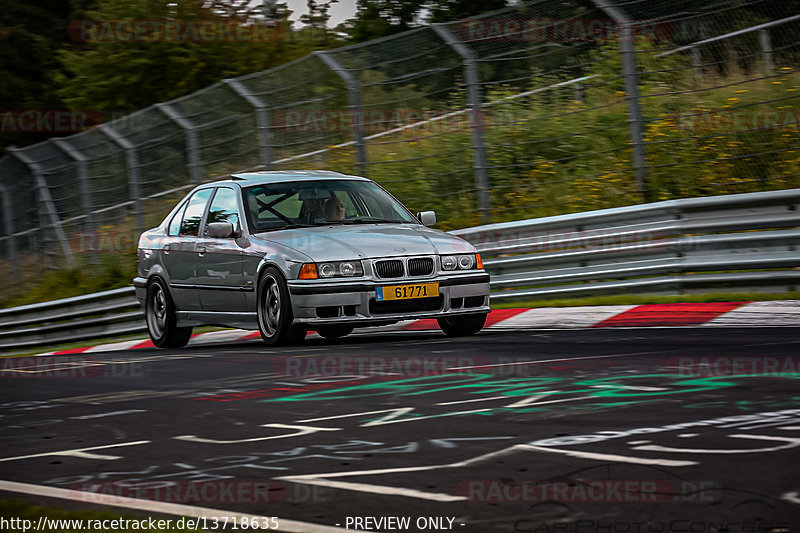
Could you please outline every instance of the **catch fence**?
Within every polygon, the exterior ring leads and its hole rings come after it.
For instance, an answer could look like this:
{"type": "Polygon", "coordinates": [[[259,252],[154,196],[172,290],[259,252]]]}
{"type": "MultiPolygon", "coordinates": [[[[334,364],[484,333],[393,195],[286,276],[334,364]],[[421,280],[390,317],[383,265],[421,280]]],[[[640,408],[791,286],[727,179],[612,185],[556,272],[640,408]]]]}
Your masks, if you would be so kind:
{"type": "MultiPolygon", "coordinates": [[[[797,1],[723,0],[718,2],[630,0],[538,0],[452,23],[429,25],[381,39],[315,53],[273,69],[227,80],[186,96],[152,106],[79,133],[11,150],[0,161],[0,198],[3,211],[0,270],[19,280],[32,265],[91,267],[102,262],[104,254],[121,252],[102,245],[109,234],[135,234],[159,222],[177,196],[196,184],[247,169],[324,169],[364,175],[376,180],[415,211],[435,209],[444,229],[684,198],[800,187],[800,156],[798,152],[800,28],[797,1]]],[[[124,238],[128,252],[136,238],[124,238]]]]}

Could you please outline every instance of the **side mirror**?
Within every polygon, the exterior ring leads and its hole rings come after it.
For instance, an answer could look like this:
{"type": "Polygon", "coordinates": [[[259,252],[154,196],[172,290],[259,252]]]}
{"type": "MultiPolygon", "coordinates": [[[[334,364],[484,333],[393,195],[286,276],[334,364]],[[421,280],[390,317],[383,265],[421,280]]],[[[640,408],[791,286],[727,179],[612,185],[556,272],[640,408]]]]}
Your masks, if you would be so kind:
{"type": "Polygon", "coordinates": [[[232,223],[228,222],[212,222],[207,225],[207,233],[210,238],[233,238],[235,235],[234,227],[232,223]]]}
{"type": "Polygon", "coordinates": [[[423,211],[425,212],[420,212],[416,215],[421,224],[429,227],[434,225],[436,222],[436,216],[434,211],[423,211]]]}

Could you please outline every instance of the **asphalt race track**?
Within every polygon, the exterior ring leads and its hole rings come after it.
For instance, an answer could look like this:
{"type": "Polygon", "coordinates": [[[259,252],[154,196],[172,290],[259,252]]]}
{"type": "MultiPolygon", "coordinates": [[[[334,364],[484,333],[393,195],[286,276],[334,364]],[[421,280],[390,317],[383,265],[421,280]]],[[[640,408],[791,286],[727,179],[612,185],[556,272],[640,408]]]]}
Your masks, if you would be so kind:
{"type": "MultiPolygon", "coordinates": [[[[469,339],[449,339],[434,331],[352,336],[341,341],[308,340],[304,346],[272,350],[259,342],[164,351],[152,349],[85,355],[0,359],[0,480],[1,496],[77,508],[95,505],[90,493],[267,516],[309,524],[278,529],[323,531],[310,524],[375,531],[414,531],[610,533],[792,532],[800,527],[800,349],[800,333],[794,328],[623,328],[599,330],[486,331],[469,339]],[[7,482],[84,491],[75,501],[12,492],[7,482]],[[398,521],[377,521],[378,517],[397,517],[398,521]]],[[[113,510],[133,517],[154,513],[122,507],[113,510]]]]}

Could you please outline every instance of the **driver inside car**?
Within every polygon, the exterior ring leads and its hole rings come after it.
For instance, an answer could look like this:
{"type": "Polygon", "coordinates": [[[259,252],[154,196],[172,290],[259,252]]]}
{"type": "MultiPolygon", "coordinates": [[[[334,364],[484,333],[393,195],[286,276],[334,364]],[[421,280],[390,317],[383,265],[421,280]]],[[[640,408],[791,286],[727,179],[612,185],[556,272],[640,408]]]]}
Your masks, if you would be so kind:
{"type": "Polygon", "coordinates": [[[331,221],[340,221],[345,219],[345,208],[343,202],[338,197],[334,196],[325,202],[324,209],[326,220],[331,221]]]}

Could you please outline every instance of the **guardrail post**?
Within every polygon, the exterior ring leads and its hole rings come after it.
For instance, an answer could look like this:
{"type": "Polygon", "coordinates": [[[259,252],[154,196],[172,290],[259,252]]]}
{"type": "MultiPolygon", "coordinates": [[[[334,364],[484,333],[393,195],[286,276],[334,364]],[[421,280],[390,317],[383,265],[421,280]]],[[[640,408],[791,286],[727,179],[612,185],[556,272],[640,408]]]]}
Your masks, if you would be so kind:
{"type": "Polygon", "coordinates": [[[363,132],[364,132],[364,123],[363,106],[360,83],[353,73],[348,70],[327,51],[315,51],[313,53],[346,83],[348,90],[348,98],[349,106],[352,116],[352,124],[354,140],[356,145],[357,153],[357,163],[363,176],[367,177],[367,166],[368,162],[363,132]]]}
{"type": "Polygon", "coordinates": [[[475,180],[478,193],[478,206],[481,221],[486,222],[491,219],[491,204],[489,194],[489,184],[487,162],[487,155],[483,132],[482,102],[480,90],[480,80],[474,53],[443,24],[430,24],[432,28],[446,44],[450,46],[463,60],[468,102],[471,112],[471,119],[475,180]]]}
{"type": "Polygon", "coordinates": [[[97,226],[94,219],[93,208],[89,183],[89,175],[88,171],[87,158],[63,139],[51,139],[52,143],[74,161],[77,167],[82,206],[86,222],[84,226],[86,232],[93,236],[89,240],[90,245],[89,249],[91,256],[91,261],[96,264],[100,263],[99,253],[96,242],[99,237],[97,234],[97,226]]]}
{"type": "Polygon", "coordinates": [[[7,253],[7,258],[11,266],[12,274],[15,283],[20,283],[20,278],[19,267],[16,258],[16,245],[14,235],[14,223],[13,204],[8,190],[5,185],[0,184],[0,195],[2,195],[2,202],[3,218],[3,222],[7,235],[6,239],[7,253]]]}
{"type": "Polygon", "coordinates": [[[251,93],[242,83],[235,79],[224,79],[223,82],[229,87],[239,96],[245,100],[254,107],[257,121],[259,151],[262,164],[266,170],[272,170],[273,166],[272,141],[272,136],[270,116],[268,108],[261,99],[251,93]]]}
{"type": "Polygon", "coordinates": [[[772,49],[770,35],[768,29],[761,29],[759,32],[759,37],[761,48],[764,73],[765,78],[771,76],[774,70],[773,65],[772,49]]]}
{"type": "Polygon", "coordinates": [[[630,138],[633,150],[632,157],[633,167],[638,190],[646,202],[651,200],[651,194],[648,176],[645,145],[643,135],[643,119],[640,102],[638,67],[636,63],[635,34],[633,30],[634,22],[621,10],[608,0],[591,0],[594,4],[617,22],[619,26],[619,34],[621,42],[622,66],[625,91],[628,106],[630,138]]]}
{"type": "Polygon", "coordinates": [[[158,103],[154,105],[166,116],[184,130],[188,159],[188,163],[191,179],[193,183],[198,184],[202,182],[203,178],[203,171],[198,139],[196,129],[191,122],[182,116],[167,103],[158,103]]]}
{"type": "Polygon", "coordinates": [[[126,164],[128,176],[129,192],[133,205],[134,217],[136,225],[137,234],[141,234],[146,229],[145,227],[142,204],[141,184],[138,154],[134,145],[117,131],[107,124],[102,124],[98,128],[124,151],[126,156],[126,164]]]}
{"type": "Polygon", "coordinates": [[[75,262],[71,251],[60,219],[45,179],[38,165],[26,155],[16,148],[8,148],[7,151],[28,167],[35,179],[38,196],[52,228],[61,247],[66,263],[69,268],[75,268],[75,262]]]}

